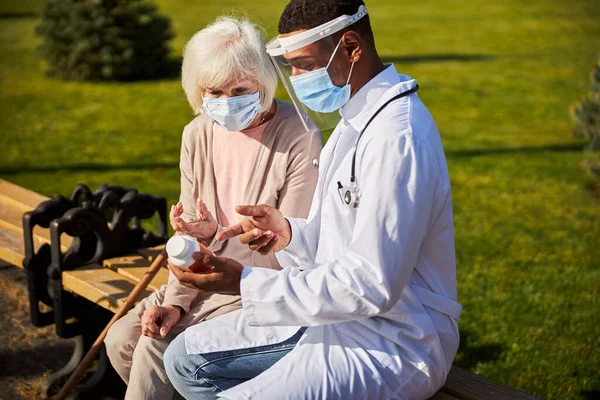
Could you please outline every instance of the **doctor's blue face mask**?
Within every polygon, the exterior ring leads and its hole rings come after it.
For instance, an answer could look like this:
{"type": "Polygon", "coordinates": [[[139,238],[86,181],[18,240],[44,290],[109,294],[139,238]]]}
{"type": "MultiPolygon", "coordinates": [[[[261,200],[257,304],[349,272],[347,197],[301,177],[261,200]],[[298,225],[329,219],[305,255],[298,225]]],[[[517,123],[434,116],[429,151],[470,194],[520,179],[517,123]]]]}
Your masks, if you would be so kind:
{"type": "Polygon", "coordinates": [[[203,106],[204,112],[210,116],[219,126],[228,131],[240,131],[248,127],[255,118],[261,108],[259,92],[250,94],[223,98],[213,98],[203,97],[203,106]]]}
{"type": "Polygon", "coordinates": [[[313,111],[327,113],[335,111],[343,107],[349,99],[351,94],[351,87],[349,83],[353,68],[354,62],[352,63],[346,84],[342,87],[334,85],[327,71],[341,43],[340,39],[326,67],[325,67],[299,75],[290,77],[290,81],[296,95],[301,102],[313,111]]]}

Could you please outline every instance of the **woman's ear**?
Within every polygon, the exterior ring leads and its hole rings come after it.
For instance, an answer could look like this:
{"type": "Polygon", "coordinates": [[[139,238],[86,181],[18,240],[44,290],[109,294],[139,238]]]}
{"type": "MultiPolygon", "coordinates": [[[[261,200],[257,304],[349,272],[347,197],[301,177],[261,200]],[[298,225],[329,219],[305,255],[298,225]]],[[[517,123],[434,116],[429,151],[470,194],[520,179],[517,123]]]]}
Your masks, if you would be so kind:
{"type": "Polygon", "coordinates": [[[362,53],[362,41],[360,37],[356,32],[352,31],[347,31],[344,36],[343,41],[345,45],[345,55],[349,62],[357,62],[360,60],[362,53]]]}

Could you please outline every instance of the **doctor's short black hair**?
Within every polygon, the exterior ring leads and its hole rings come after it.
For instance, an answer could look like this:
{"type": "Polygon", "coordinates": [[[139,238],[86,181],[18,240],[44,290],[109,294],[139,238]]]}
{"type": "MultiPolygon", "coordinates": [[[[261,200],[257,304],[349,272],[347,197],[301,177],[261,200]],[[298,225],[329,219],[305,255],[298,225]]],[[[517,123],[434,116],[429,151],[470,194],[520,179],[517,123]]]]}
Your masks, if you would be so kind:
{"type": "MultiPolygon", "coordinates": [[[[278,30],[280,34],[290,33],[296,31],[304,29],[310,29],[323,24],[343,15],[352,15],[356,13],[361,5],[365,5],[364,0],[291,0],[285,8],[280,18],[279,23],[278,30]]],[[[370,23],[369,15],[368,14],[357,22],[342,31],[353,30],[362,35],[370,44],[374,45],[374,38],[370,23]]]]}

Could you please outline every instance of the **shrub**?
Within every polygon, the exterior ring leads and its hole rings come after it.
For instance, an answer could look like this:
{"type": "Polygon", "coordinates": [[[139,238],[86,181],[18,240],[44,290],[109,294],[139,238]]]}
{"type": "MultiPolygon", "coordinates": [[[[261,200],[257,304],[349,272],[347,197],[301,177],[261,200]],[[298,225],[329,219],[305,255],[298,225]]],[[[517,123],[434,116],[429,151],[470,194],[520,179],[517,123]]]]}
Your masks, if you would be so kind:
{"type": "Polygon", "coordinates": [[[574,126],[572,132],[573,137],[579,139],[587,139],[589,142],[585,149],[586,156],[583,162],[584,167],[590,175],[593,181],[592,185],[595,186],[595,190],[600,194],[600,58],[597,64],[591,73],[591,82],[589,92],[587,96],[579,100],[571,109],[571,115],[574,122],[574,126]]]}
{"type": "Polygon", "coordinates": [[[67,80],[130,80],[158,78],[170,73],[172,64],[169,60],[169,41],[173,36],[170,19],[159,14],[156,6],[144,0],[46,0],[42,10],[41,20],[35,32],[43,39],[39,50],[47,63],[47,74],[67,80]]]}

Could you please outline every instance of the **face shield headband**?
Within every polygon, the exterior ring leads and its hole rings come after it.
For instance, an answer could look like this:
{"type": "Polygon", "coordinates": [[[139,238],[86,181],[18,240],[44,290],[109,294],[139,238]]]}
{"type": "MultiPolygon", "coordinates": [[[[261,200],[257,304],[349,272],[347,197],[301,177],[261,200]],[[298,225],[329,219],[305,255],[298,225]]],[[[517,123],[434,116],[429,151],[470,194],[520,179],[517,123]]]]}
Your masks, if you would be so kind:
{"type": "Polygon", "coordinates": [[[314,28],[286,37],[276,37],[267,44],[267,50],[293,105],[294,105],[304,125],[307,130],[314,129],[315,125],[327,136],[327,132],[339,123],[340,113],[336,111],[347,102],[350,94],[350,87],[348,83],[353,66],[348,74],[346,85],[337,88],[331,81],[330,74],[339,68],[333,57],[339,49],[340,43],[334,43],[332,35],[355,23],[367,15],[367,9],[361,5],[355,15],[343,15],[333,20],[314,28]],[[332,51],[331,55],[327,54],[327,60],[321,60],[326,67],[313,70],[308,69],[301,74],[291,65],[289,60],[296,55],[288,53],[298,50],[301,54],[303,48],[318,41],[322,41],[321,47],[332,51]]]}
{"type": "Polygon", "coordinates": [[[343,15],[333,20],[313,28],[288,37],[278,37],[270,41],[267,45],[267,52],[271,57],[281,56],[292,51],[300,49],[308,45],[330,36],[355,23],[367,15],[367,11],[364,5],[361,5],[358,10],[354,15],[343,15]]]}

